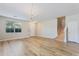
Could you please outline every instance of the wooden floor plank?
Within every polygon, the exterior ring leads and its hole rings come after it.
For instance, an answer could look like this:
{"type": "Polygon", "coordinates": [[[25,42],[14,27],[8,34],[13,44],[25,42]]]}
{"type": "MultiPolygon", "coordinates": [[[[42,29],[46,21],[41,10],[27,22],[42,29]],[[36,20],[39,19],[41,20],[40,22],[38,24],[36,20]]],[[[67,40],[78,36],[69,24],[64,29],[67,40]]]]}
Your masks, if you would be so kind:
{"type": "Polygon", "coordinates": [[[0,44],[0,56],[79,56],[79,44],[78,43],[70,42],[69,42],[66,44],[63,42],[56,41],[55,39],[51,39],[38,37],[33,37],[29,38],[20,40],[13,40],[1,41],[0,44]]]}

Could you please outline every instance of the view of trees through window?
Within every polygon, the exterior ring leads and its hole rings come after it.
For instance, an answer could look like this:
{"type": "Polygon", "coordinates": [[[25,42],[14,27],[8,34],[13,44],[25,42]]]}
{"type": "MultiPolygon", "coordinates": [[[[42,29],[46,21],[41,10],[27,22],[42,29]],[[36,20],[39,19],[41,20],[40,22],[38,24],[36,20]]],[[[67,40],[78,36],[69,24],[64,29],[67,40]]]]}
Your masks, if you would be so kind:
{"type": "Polygon", "coordinates": [[[8,21],[6,24],[6,31],[7,33],[11,32],[9,33],[14,32],[21,32],[22,31],[21,26],[21,25],[22,24],[11,21],[8,21]]]}

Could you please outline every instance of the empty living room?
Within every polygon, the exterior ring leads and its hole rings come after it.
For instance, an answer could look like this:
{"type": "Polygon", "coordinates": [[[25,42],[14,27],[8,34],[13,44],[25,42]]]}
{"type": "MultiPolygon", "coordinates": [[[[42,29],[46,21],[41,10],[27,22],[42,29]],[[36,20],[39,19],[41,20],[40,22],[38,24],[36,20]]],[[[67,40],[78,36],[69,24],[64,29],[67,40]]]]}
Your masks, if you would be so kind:
{"type": "Polygon", "coordinates": [[[79,56],[79,3],[0,3],[0,56],[79,56]]]}

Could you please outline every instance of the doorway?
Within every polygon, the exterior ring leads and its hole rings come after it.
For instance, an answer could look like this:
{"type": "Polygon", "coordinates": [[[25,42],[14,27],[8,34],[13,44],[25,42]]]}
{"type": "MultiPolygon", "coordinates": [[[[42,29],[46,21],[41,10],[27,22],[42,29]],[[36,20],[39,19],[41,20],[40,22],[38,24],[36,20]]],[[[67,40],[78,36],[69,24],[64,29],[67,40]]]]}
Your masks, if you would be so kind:
{"type": "Polygon", "coordinates": [[[65,16],[61,16],[63,17],[58,17],[57,20],[57,32],[58,36],[56,37],[58,37],[57,41],[62,41],[63,43],[64,39],[64,37],[65,31],[64,33],[65,23],[65,16]]]}

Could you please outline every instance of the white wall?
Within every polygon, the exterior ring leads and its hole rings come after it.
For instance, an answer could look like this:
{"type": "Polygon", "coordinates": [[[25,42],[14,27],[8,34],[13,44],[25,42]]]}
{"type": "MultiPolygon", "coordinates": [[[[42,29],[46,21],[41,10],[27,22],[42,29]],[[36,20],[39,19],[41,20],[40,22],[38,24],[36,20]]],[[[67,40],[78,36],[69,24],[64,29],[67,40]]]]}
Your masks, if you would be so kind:
{"type": "Polygon", "coordinates": [[[66,25],[68,28],[68,39],[69,41],[73,41],[79,43],[79,15],[73,15],[71,16],[66,16],[66,25]]]}
{"type": "Polygon", "coordinates": [[[29,37],[30,34],[29,29],[29,23],[24,21],[13,19],[4,17],[0,17],[0,39],[15,39],[22,38],[29,37]],[[18,22],[22,24],[22,32],[20,33],[6,33],[6,28],[5,30],[6,26],[6,22],[9,21],[13,21],[18,22]]]}
{"type": "Polygon", "coordinates": [[[38,24],[37,28],[37,32],[38,36],[49,38],[56,38],[57,36],[57,20],[55,19],[53,20],[48,20],[40,21],[38,24]]]}
{"type": "Polygon", "coordinates": [[[29,22],[30,32],[30,36],[36,36],[35,32],[36,28],[36,22],[32,21],[33,22],[29,22]]]}

